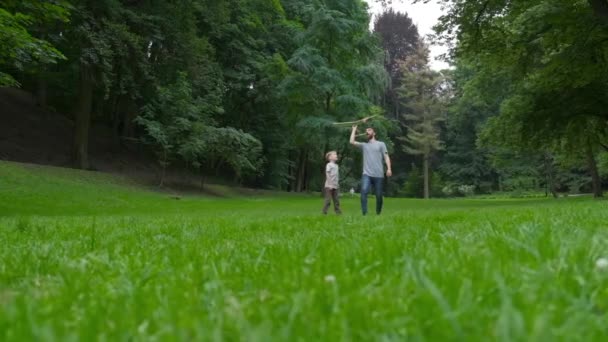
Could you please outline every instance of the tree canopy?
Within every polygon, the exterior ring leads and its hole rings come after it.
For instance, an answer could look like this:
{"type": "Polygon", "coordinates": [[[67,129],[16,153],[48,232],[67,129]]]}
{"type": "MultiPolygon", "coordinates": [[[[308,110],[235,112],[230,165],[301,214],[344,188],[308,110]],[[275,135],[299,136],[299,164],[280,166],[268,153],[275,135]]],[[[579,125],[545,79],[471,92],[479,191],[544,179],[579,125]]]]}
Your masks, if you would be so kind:
{"type": "Polygon", "coordinates": [[[319,191],[323,183],[324,153],[336,149],[342,158],[343,185],[356,186],[362,158],[349,147],[347,130],[331,123],[350,121],[374,114],[385,118],[374,123],[380,139],[386,142],[392,154],[395,174],[386,188],[391,195],[441,196],[502,191],[540,191],[548,193],[591,191],[597,196],[602,196],[608,143],[608,0],[536,0],[524,1],[488,0],[411,0],[415,3],[437,2],[445,9],[432,38],[422,37],[410,15],[392,10],[390,1],[377,0],[385,10],[373,16],[364,0],[183,0],[175,1],[131,0],[88,0],[20,1],[6,0],[0,8],[0,86],[20,87],[36,96],[39,107],[59,113],[71,121],[73,167],[93,168],[89,154],[102,126],[108,129],[116,150],[126,149],[128,143],[136,141],[155,157],[162,175],[167,167],[185,168],[201,177],[202,184],[209,178],[228,178],[245,185],[292,191],[319,191]],[[432,43],[449,45],[450,70],[431,70],[427,47],[432,43]]]}

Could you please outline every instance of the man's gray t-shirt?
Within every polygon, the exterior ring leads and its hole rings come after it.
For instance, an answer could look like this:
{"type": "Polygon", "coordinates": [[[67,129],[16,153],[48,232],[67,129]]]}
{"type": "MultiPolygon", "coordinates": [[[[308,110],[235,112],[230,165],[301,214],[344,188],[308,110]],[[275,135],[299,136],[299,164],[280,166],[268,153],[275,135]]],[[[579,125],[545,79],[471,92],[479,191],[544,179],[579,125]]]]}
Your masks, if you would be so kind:
{"type": "Polygon", "coordinates": [[[363,152],[363,174],[371,177],[384,178],[384,155],[387,154],[387,149],[385,143],[380,141],[372,141],[374,142],[362,143],[357,144],[359,145],[363,152]]]}

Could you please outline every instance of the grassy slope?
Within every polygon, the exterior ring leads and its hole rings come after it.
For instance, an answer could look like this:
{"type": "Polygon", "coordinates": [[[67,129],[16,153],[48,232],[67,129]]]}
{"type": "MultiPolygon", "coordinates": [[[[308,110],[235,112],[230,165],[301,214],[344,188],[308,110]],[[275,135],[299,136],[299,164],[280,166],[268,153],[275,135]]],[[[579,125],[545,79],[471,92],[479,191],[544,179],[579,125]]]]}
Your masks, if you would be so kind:
{"type": "Polygon", "coordinates": [[[388,199],[384,216],[359,216],[357,199],[344,199],[345,216],[319,217],[319,198],[289,197],[226,199],[188,197],[178,201],[165,194],[143,190],[117,179],[93,173],[0,163],[0,340],[106,339],[113,340],[141,339],[310,340],[410,339],[415,340],[603,340],[608,327],[608,277],[592,268],[596,258],[608,254],[607,203],[587,199],[565,200],[466,200],[422,201],[388,199]]]}

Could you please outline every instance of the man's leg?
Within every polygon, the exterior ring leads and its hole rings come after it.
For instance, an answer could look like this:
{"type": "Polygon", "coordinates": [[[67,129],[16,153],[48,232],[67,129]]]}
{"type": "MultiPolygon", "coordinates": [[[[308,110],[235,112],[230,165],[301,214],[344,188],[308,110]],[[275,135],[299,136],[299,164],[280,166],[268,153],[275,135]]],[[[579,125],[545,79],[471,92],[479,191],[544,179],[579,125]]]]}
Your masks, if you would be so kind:
{"type": "Polygon", "coordinates": [[[361,185],[361,206],[362,214],[365,215],[367,214],[368,205],[367,204],[367,196],[370,189],[371,183],[370,185],[371,180],[369,176],[365,175],[362,176],[361,185]]]}
{"type": "Polygon", "coordinates": [[[381,214],[383,206],[383,183],[384,179],[382,178],[373,178],[375,194],[376,198],[376,212],[378,215],[381,214]]]}
{"type": "Polygon", "coordinates": [[[325,188],[324,189],[324,205],[322,210],[323,214],[327,214],[328,209],[331,203],[331,197],[332,199],[331,190],[333,189],[325,188]]]}
{"type": "Polygon", "coordinates": [[[341,211],[339,197],[339,190],[337,189],[332,189],[332,194],[334,206],[335,213],[337,214],[341,214],[341,211]]]}

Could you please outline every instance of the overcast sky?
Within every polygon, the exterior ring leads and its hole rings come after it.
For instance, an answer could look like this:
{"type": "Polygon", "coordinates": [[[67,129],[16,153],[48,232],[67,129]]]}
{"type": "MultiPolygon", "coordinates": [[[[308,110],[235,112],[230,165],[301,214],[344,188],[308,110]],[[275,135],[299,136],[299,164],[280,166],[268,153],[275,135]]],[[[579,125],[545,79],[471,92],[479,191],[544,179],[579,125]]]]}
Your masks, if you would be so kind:
{"type": "MultiPolygon", "coordinates": [[[[400,1],[393,1],[392,7],[395,11],[402,12],[407,12],[414,22],[418,27],[419,33],[423,36],[434,33],[432,28],[436,23],[442,12],[440,6],[434,2],[426,4],[419,3],[417,4],[411,4],[411,0],[402,0],[400,1]]],[[[448,68],[448,64],[442,61],[436,61],[434,58],[444,53],[448,50],[444,47],[431,45],[431,68],[438,70],[448,68]]],[[[381,5],[372,0],[365,0],[369,5],[374,16],[382,12],[381,5]]]]}

